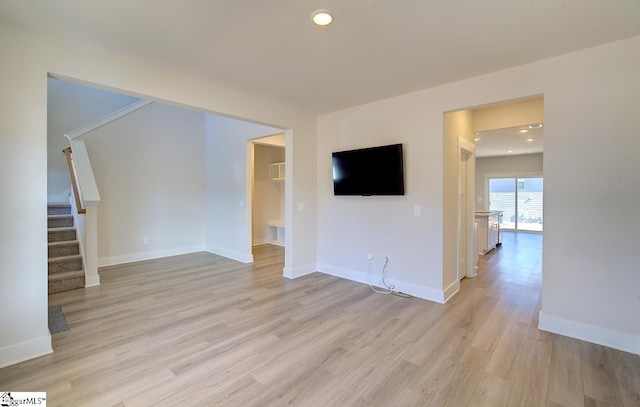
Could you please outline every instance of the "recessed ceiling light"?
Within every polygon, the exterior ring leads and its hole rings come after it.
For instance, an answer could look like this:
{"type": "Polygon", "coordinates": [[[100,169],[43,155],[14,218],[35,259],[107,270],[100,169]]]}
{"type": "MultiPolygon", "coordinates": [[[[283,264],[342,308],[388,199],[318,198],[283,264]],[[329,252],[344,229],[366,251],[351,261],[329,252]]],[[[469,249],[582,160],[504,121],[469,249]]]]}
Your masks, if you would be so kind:
{"type": "Polygon", "coordinates": [[[477,137],[476,136],[475,141],[480,141],[480,139],[481,138],[477,137]]]}
{"type": "Polygon", "coordinates": [[[511,150],[506,151],[510,154],[514,152],[511,150]]]}
{"type": "Polygon", "coordinates": [[[321,9],[314,11],[311,16],[312,20],[316,25],[321,26],[325,26],[329,25],[333,21],[333,17],[331,13],[327,10],[321,9]]]}
{"type": "Polygon", "coordinates": [[[531,129],[538,128],[542,128],[543,126],[543,124],[541,123],[537,124],[535,124],[527,126],[531,129]]]}
{"type": "Polygon", "coordinates": [[[525,141],[530,142],[534,141],[534,139],[533,138],[529,138],[525,141]]]}
{"type": "Polygon", "coordinates": [[[523,129],[523,130],[518,131],[521,133],[526,133],[529,131],[527,129],[523,129]]]}

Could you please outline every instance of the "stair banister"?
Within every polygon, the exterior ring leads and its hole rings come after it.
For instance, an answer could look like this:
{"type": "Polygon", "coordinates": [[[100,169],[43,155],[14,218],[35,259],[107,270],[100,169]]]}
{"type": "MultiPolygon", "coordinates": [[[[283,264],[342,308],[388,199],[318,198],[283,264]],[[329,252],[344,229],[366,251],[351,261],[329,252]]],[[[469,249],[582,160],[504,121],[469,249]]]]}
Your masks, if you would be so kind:
{"type": "Polygon", "coordinates": [[[72,155],[72,163],[74,167],[74,172],[77,179],[78,190],[77,197],[78,198],[77,205],[78,209],[84,208],[84,222],[85,230],[80,232],[84,235],[82,248],[84,252],[85,270],[85,279],[86,287],[100,285],[100,278],[98,272],[97,250],[98,246],[98,224],[97,220],[98,216],[98,206],[100,202],[100,197],[85,144],[82,140],[71,139],[67,136],[71,144],[70,151],[72,155]]]}
{"type": "Polygon", "coordinates": [[[85,205],[78,179],[77,170],[71,147],[68,147],[62,151],[65,153],[67,162],[74,196],[75,206],[77,213],[83,214],[86,212],[85,205]]]}

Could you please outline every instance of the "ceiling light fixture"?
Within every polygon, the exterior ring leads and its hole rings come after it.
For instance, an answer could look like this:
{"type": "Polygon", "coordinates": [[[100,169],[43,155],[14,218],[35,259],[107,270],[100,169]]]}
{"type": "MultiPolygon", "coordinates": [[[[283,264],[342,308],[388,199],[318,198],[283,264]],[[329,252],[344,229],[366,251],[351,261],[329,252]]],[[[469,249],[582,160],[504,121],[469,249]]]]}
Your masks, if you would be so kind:
{"type": "Polygon", "coordinates": [[[314,11],[311,16],[312,20],[316,25],[321,26],[326,26],[332,23],[333,19],[333,17],[331,13],[327,10],[323,9],[319,9],[319,10],[314,11]]]}
{"type": "Polygon", "coordinates": [[[530,142],[534,141],[534,139],[533,138],[529,138],[525,141],[530,142]]]}
{"type": "Polygon", "coordinates": [[[523,130],[518,131],[521,133],[526,133],[529,131],[527,129],[523,129],[523,130]]]}
{"type": "Polygon", "coordinates": [[[481,138],[477,137],[476,136],[475,141],[480,141],[480,139],[481,138]]]}
{"type": "Polygon", "coordinates": [[[509,154],[513,153],[513,150],[509,150],[507,151],[509,154]]]}
{"type": "Polygon", "coordinates": [[[541,123],[537,124],[535,124],[527,126],[531,129],[540,128],[542,128],[543,124],[541,123]]]}

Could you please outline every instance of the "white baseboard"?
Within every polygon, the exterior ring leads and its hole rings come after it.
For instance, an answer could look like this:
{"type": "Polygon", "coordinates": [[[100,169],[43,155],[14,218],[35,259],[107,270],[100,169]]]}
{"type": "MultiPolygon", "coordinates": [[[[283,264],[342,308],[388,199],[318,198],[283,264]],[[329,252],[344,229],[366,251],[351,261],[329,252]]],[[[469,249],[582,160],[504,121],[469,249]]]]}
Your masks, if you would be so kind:
{"type": "Polygon", "coordinates": [[[244,263],[253,263],[253,255],[250,253],[243,253],[237,252],[222,248],[213,246],[207,246],[206,251],[214,254],[244,263]]]}
{"type": "MultiPolygon", "coordinates": [[[[385,280],[391,285],[395,286],[395,291],[412,295],[412,296],[439,303],[445,303],[445,291],[389,278],[385,280]]],[[[370,276],[366,273],[325,264],[319,263],[317,269],[320,272],[338,277],[365,284],[371,283],[374,287],[382,288],[381,284],[376,281],[374,276],[370,276]]]]}
{"type": "Polygon", "coordinates": [[[98,267],[114,265],[139,261],[149,260],[166,257],[205,251],[204,245],[196,245],[198,246],[185,247],[137,253],[98,259],[98,267]]]}
{"type": "Polygon", "coordinates": [[[269,239],[266,237],[262,238],[257,238],[252,240],[252,245],[255,246],[259,245],[268,244],[269,243],[269,239]]]}
{"type": "Polygon", "coordinates": [[[542,330],[582,340],[616,349],[640,355],[640,337],[578,322],[543,314],[540,310],[538,328],[542,330]]]}
{"type": "Polygon", "coordinates": [[[48,354],[53,352],[51,340],[51,335],[48,335],[28,341],[6,347],[0,349],[0,368],[34,358],[48,354]]]}
{"type": "Polygon", "coordinates": [[[445,287],[444,294],[443,303],[445,303],[455,295],[460,289],[460,281],[458,280],[456,281],[455,281],[446,288],[445,287]]]}
{"type": "Polygon", "coordinates": [[[100,284],[100,276],[98,275],[90,276],[86,276],[86,273],[85,275],[85,288],[88,287],[99,286],[100,284]]]}
{"type": "Polygon", "coordinates": [[[310,264],[304,266],[292,268],[293,267],[283,267],[283,276],[290,279],[294,279],[300,277],[313,273],[317,271],[317,264],[310,264]]]}

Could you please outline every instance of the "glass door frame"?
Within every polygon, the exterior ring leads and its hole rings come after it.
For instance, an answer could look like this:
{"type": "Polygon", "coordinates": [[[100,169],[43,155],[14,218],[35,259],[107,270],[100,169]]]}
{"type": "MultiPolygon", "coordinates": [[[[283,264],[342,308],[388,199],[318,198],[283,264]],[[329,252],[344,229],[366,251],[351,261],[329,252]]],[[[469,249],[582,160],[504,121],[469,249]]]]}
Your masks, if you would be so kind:
{"type": "MultiPolygon", "coordinates": [[[[515,189],[514,196],[515,200],[514,204],[515,208],[515,228],[510,230],[536,233],[540,233],[544,230],[536,231],[537,230],[518,229],[518,200],[517,196],[518,192],[517,184],[517,180],[521,178],[542,178],[544,182],[544,177],[542,172],[518,172],[514,173],[484,173],[484,182],[485,186],[484,191],[484,201],[486,210],[490,210],[490,179],[515,179],[515,189]]],[[[501,229],[504,227],[500,224],[501,229]]],[[[544,186],[543,188],[543,195],[544,193],[544,186]]]]}

